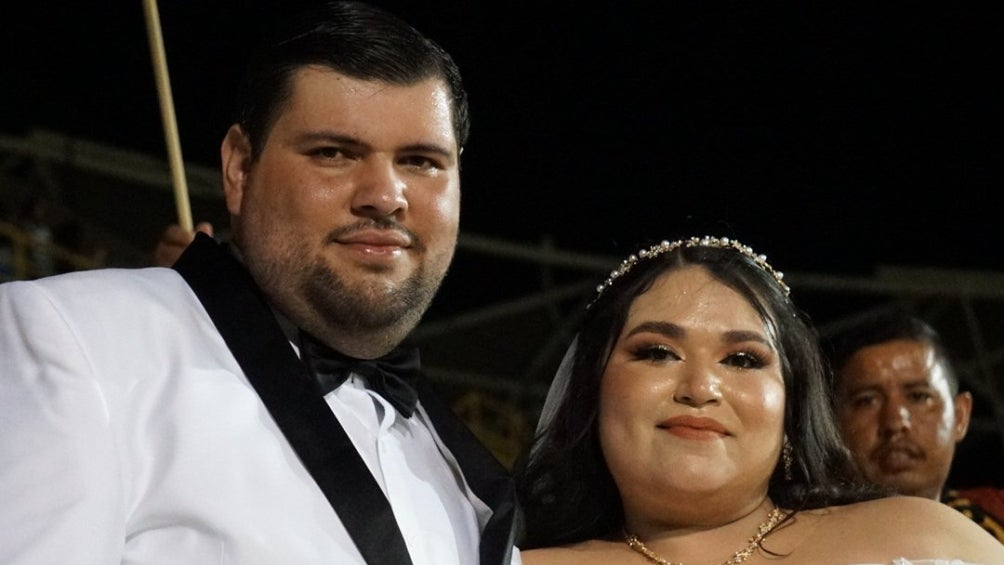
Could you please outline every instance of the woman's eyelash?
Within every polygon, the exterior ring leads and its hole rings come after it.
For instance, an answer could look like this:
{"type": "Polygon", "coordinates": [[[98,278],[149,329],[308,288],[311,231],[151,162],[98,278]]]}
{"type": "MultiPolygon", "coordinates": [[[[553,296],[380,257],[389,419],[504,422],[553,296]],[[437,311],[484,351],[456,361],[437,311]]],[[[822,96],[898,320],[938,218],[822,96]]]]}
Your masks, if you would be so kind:
{"type": "MultiPolygon", "coordinates": [[[[720,362],[721,364],[744,369],[759,369],[765,367],[768,363],[765,357],[756,351],[748,350],[739,350],[724,356],[720,362]]],[[[659,344],[645,344],[632,349],[632,354],[635,359],[659,362],[680,358],[673,349],[668,346],[659,344]]]]}
{"type": "Polygon", "coordinates": [[[762,357],[756,352],[744,350],[729,355],[723,362],[731,365],[738,366],[742,368],[762,368],[767,364],[762,357]]]}
{"type": "Polygon", "coordinates": [[[669,347],[662,345],[644,345],[635,349],[633,353],[634,357],[638,359],[645,359],[661,361],[676,356],[669,347]]]}

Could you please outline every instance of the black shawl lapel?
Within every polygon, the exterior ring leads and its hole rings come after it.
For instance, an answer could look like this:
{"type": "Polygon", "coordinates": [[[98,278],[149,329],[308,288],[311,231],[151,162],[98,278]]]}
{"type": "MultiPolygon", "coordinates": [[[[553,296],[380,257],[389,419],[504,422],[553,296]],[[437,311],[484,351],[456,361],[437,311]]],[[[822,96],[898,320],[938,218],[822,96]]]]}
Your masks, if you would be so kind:
{"type": "Polygon", "coordinates": [[[197,295],[233,354],[275,421],[336,512],[368,564],[379,565],[412,563],[389,503],[292,348],[270,308],[244,267],[225,248],[201,232],[174,266],[197,295]]]}
{"type": "Polygon", "coordinates": [[[509,565],[516,534],[516,504],[515,491],[510,475],[503,466],[441,399],[426,380],[421,379],[417,388],[421,404],[431,419],[438,435],[457,460],[469,485],[476,495],[494,511],[482,532],[479,551],[481,565],[509,565]]]}

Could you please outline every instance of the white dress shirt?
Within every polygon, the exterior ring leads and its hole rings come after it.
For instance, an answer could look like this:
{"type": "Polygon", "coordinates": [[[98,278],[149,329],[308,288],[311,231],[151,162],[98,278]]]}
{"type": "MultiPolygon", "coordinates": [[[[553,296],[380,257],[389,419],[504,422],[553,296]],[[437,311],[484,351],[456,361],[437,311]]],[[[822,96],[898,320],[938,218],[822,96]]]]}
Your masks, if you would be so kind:
{"type": "Polygon", "coordinates": [[[420,407],[411,418],[403,418],[381,395],[364,387],[361,377],[353,377],[326,395],[326,400],[389,501],[411,556],[415,564],[476,563],[478,559],[479,523],[485,523],[491,511],[470,492],[456,464],[436,436],[420,407]]]}

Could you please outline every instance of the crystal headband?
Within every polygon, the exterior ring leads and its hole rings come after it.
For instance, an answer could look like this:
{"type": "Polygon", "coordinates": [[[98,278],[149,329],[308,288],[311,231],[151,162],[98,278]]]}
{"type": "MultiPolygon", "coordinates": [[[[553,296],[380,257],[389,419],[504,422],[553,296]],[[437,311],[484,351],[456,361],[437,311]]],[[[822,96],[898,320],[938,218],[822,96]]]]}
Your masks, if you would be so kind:
{"type": "Polygon", "coordinates": [[[744,245],[737,241],[726,237],[720,238],[708,236],[696,237],[670,242],[664,241],[629,256],[614,270],[604,282],[597,287],[595,300],[619,278],[631,270],[639,261],[656,257],[682,247],[707,247],[732,249],[747,257],[774,278],[786,296],[790,295],[790,289],[783,281],[783,273],[774,269],[767,261],[765,255],[755,253],[751,247],[744,245]]]}

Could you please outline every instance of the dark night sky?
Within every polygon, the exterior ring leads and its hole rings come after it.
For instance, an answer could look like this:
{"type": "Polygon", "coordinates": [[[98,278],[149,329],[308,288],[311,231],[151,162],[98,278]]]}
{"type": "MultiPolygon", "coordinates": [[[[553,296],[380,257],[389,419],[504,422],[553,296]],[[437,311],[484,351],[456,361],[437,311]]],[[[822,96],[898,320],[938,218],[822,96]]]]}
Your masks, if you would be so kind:
{"type": "MultiPolygon", "coordinates": [[[[662,3],[661,14],[637,5],[559,2],[537,5],[392,2],[382,2],[450,49],[464,72],[473,105],[473,135],[464,155],[464,230],[531,244],[548,235],[562,249],[620,256],[642,241],[710,231],[739,237],[767,253],[783,271],[866,273],[879,264],[1003,270],[1004,233],[991,198],[1004,177],[1004,112],[999,81],[1003,39],[1002,8],[956,3],[883,3],[881,8],[862,3],[662,3]]],[[[141,1],[111,3],[33,3],[24,17],[5,19],[1,133],[16,133],[37,125],[111,144],[166,155],[141,1]]],[[[162,1],[160,11],[184,156],[189,161],[216,167],[217,145],[227,125],[227,107],[245,46],[257,26],[280,2],[162,1]]]]}

